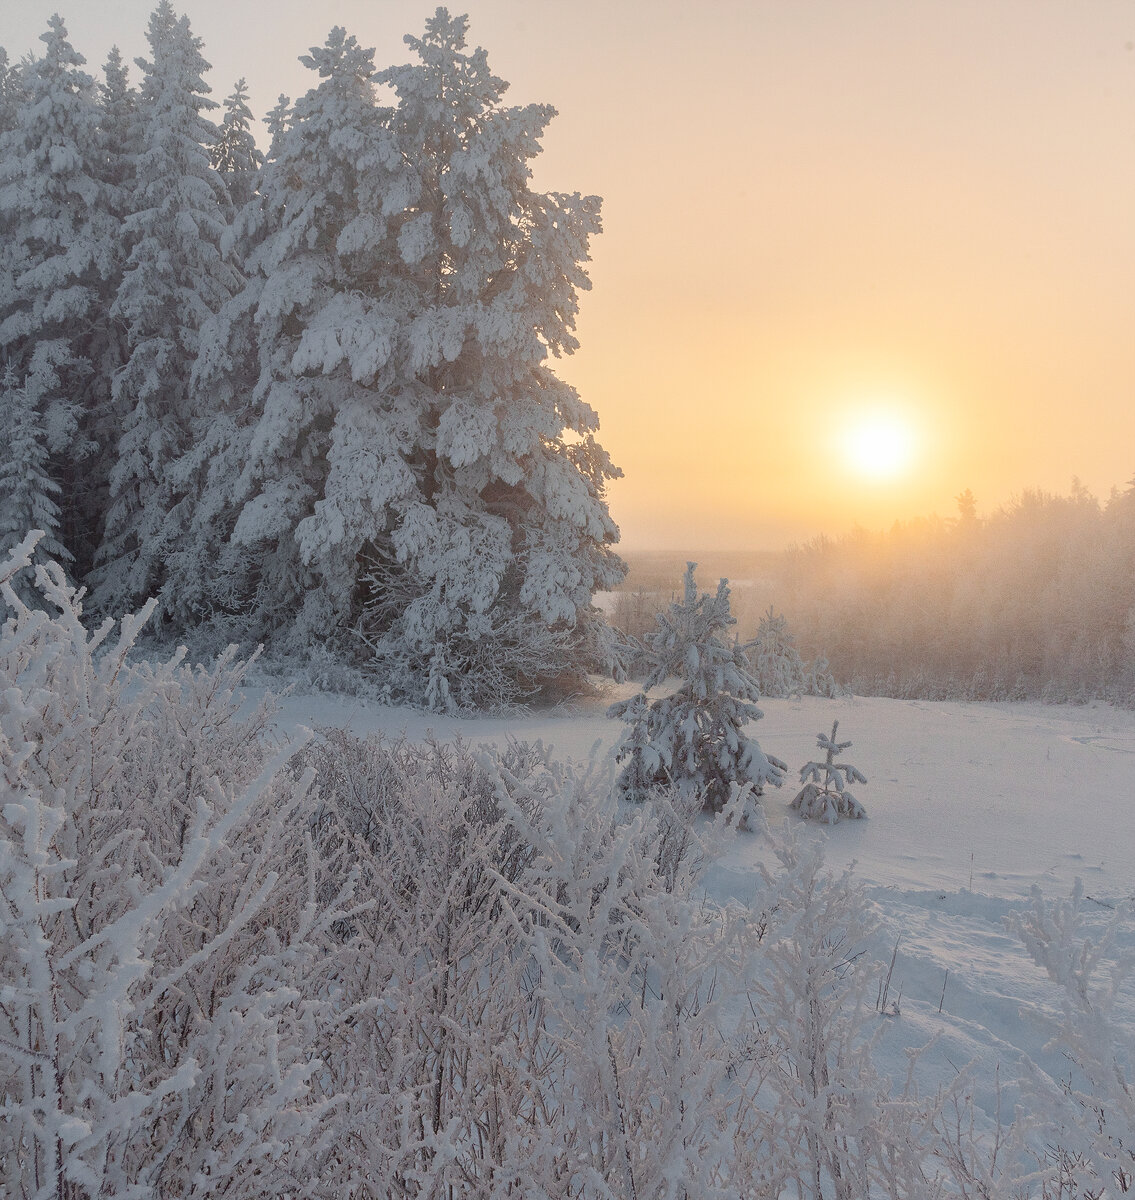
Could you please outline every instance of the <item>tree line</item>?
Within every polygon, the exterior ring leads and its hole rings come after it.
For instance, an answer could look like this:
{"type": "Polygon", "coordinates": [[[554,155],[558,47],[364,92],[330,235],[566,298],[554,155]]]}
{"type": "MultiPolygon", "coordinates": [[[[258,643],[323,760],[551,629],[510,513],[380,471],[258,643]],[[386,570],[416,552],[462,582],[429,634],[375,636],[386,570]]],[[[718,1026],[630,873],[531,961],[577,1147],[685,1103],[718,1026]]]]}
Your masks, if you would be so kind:
{"type": "Polygon", "coordinates": [[[916,520],[876,534],[860,530],[839,538],[820,537],[785,554],[778,603],[786,610],[804,652],[826,654],[835,677],[858,693],[937,699],[1084,701],[1095,697],[1135,706],[1135,485],[1134,481],[1102,504],[1077,482],[1066,496],[1032,489],[982,518],[969,491],[960,495],[958,518],[916,520]]]}
{"type": "Polygon", "coordinates": [[[118,613],[156,596],[164,629],[269,643],[280,654],[321,652],[378,667],[392,697],[443,708],[511,702],[536,693],[569,689],[607,654],[603,624],[590,599],[624,575],[604,488],[619,472],[596,439],[596,413],[548,365],[577,348],[574,327],[591,237],[601,230],[597,197],[533,191],[530,164],[554,110],[541,104],[508,107],[483,50],[466,47],[467,20],[439,8],[420,37],[407,37],[413,62],[377,70],[372,52],[339,27],[300,60],[312,71],[312,89],[293,102],[283,95],[266,119],[270,145],[259,151],[242,79],[214,122],[201,42],[166,0],[151,14],[137,87],[114,49],[96,83],[58,16],[50,19],[41,55],[12,65],[0,51],[0,400],[11,438],[0,454],[0,551],[36,527],[98,613],[118,613]]]}

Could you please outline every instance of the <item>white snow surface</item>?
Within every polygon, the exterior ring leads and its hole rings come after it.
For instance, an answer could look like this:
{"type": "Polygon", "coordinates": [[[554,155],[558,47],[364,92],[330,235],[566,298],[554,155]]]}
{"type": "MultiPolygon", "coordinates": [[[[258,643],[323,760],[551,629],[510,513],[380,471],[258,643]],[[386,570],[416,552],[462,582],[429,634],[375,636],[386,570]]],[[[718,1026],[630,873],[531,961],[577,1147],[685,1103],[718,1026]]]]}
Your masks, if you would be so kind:
{"type": "MultiPolygon", "coordinates": [[[[979,1105],[992,1115],[994,1067],[1002,1066],[1001,1079],[1016,1077],[1022,1053],[1059,1075],[1059,1062],[1043,1050],[1050,1034],[1042,1019],[1057,1012],[1058,994],[1002,922],[1008,911],[1025,906],[1034,883],[1051,899],[1067,895],[1079,876],[1103,926],[1117,902],[1135,893],[1135,714],[1103,705],[1085,707],[807,697],[760,702],[765,718],[753,727],[764,751],[785,759],[793,771],[813,754],[817,735],[839,719],[840,734],[854,741],[846,755],[869,779],[857,790],[869,818],[821,828],[790,813],[791,787],[770,791],[761,800],[771,825],[792,822],[805,837],[825,840],[826,863],[834,872],[853,865],[881,919],[875,950],[883,972],[899,939],[890,998],[901,989],[900,1015],[890,1020],[880,1048],[881,1066],[899,1081],[907,1070],[905,1050],[935,1041],[920,1063],[920,1090],[947,1083],[967,1062],[980,1061],[979,1105]]],[[[284,696],[278,723],[282,735],[328,725],[418,739],[428,734],[502,746],[510,736],[552,745],[559,756],[578,761],[613,748],[622,728],[604,716],[606,705],[635,691],[626,684],[562,710],[503,718],[450,718],[328,693],[284,696]]],[[[740,831],[732,847],[705,875],[706,891],[720,903],[749,900],[758,885],[757,862],[768,844],[740,831]]],[[[1117,1012],[1135,1026],[1135,994],[1118,999],[1117,1012]]],[[[1129,928],[1122,948],[1135,949],[1135,932],[1129,928]]]]}

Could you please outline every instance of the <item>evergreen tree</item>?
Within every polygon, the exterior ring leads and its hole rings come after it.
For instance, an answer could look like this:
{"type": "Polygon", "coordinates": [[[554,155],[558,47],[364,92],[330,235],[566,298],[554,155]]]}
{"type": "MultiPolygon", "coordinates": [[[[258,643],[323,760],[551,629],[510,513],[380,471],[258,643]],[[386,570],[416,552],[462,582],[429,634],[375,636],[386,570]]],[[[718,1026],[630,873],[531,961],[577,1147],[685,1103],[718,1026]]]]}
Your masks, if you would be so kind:
{"type": "Polygon", "coordinates": [[[11,64],[6,48],[0,46],[0,135],[15,128],[17,121],[17,113],[23,90],[22,78],[19,66],[11,64]]]}
{"type": "Polygon", "coordinates": [[[50,471],[61,487],[63,537],[83,565],[92,559],[90,505],[84,461],[92,451],[83,414],[97,403],[98,382],[93,376],[90,359],[92,330],[97,326],[100,298],[113,271],[114,224],[106,202],[94,81],[82,68],[86,60],[71,47],[63,21],[54,15],[42,39],[46,51],[21,72],[22,90],[13,128],[0,135],[0,223],[5,235],[0,252],[0,353],[36,398],[48,449],[53,457],[50,471]]]}
{"type": "Polygon", "coordinates": [[[807,669],[806,674],[806,694],[832,698],[842,695],[842,689],[835,679],[830,669],[830,665],[826,656],[820,653],[807,669]]]}
{"type": "Polygon", "coordinates": [[[168,0],[162,0],[151,17],[147,34],[153,61],[137,60],[141,71],[139,144],[125,228],[132,246],[111,315],[125,326],[128,360],[113,381],[113,395],[122,432],[110,481],[111,501],[98,569],[93,573],[96,600],[105,608],[122,606],[155,593],[162,577],[162,564],[181,534],[186,496],[169,469],[190,445],[194,410],[189,383],[202,325],[240,285],[240,277],[221,252],[226,191],[209,158],[217,130],[204,114],[215,105],[201,76],[208,67],[186,18],[177,18],[168,0]]]}
{"type": "Polygon", "coordinates": [[[286,130],[290,122],[292,109],[291,100],[286,94],[280,92],[276,104],[263,119],[268,131],[270,141],[267,159],[274,160],[279,156],[279,139],[286,130]]]}
{"type": "MultiPolygon", "coordinates": [[[[584,270],[590,236],[600,231],[598,198],[532,192],[529,165],[554,110],[548,106],[504,107],[505,83],[491,74],[484,50],[465,51],[467,22],[439,7],[422,38],[406,38],[419,61],[378,75],[399,96],[393,124],[402,158],[411,167],[406,202],[395,218],[401,277],[408,282],[397,347],[400,403],[412,397],[417,413],[416,443],[408,459],[417,487],[395,502],[386,533],[366,546],[380,568],[369,577],[380,618],[369,629],[378,659],[409,676],[408,691],[431,669],[460,684],[470,645],[492,644],[498,662],[560,630],[569,636],[546,645],[547,657],[529,684],[572,673],[594,655],[591,595],[621,579],[626,569],[610,548],[618,536],[604,503],[605,482],[619,474],[595,439],[597,415],[545,365],[548,357],[574,352],[578,292],[591,286],[584,270]],[[387,623],[401,577],[406,599],[402,612],[387,623]]],[[[351,526],[353,446],[336,446],[323,504],[299,534],[313,549],[326,527],[351,526]]]]}
{"type": "MultiPolygon", "coordinates": [[[[189,535],[173,561],[169,601],[188,617],[218,608],[251,615],[254,636],[307,642],[332,632],[348,606],[353,579],[321,580],[301,557],[294,532],[321,495],[335,414],[373,411],[372,440],[362,468],[397,459],[405,438],[397,415],[382,412],[374,386],[391,323],[383,319],[390,245],[381,235],[383,206],[397,164],[395,148],[375,109],[373,53],[339,28],[301,60],[321,79],[288,113],[283,103],[273,112],[273,154],[264,167],[258,196],[238,218],[236,233],[258,243],[249,257],[246,287],[207,326],[194,376],[196,394],[213,398],[217,415],[181,468],[201,481],[189,535]],[[209,561],[223,566],[220,575],[202,572],[209,561]],[[249,344],[259,347],[255,361],[248,363],[249,344]]],[[[379,479],[359,474],[360,504],[381,486],[379,479]]]]}
{"type": "Polygon", "coordinates": [[[120,429],[112,398],[112,381],[127,359],[127,348],[121,324],[110,315],[120,286],[128,249],[123,223],[128,214],[137,128],[137,97],[130,85],[126,66],[117,47],[112,47],[103,67],[103,82],[98,86],[99,176],[103,187],[101,204],[109,225],[103,271],[98,281],[85,352],[91,369],[86,399],[78,416],[80,441],[91,450],[84,460],[80,481],[82,500],[71,517],[74,544],[84,549],[75,569],[79,578],[86,578],[93,565],[108,508],[110,474],[116,462],[120,429]]]}
{"type": "Polygon", "coordinates": [[[251,131],[253,118],[247,103],[248,93],[246,81],[243,77],[236,84],[233,92],[225,101],[224,113],[217,140],[212,153],[212,164],[226,185],[233,209],[238,211],[251,200],[255,192],[258,173],[265,159],[258,149],[251,131]]]}
{"type": "MultiPolygon", "coordinates": [[[[247,582],[231,590],[257,608],[262,632],[280,631],[302,645],[358,621],[395,694],[440,707],[511,701],[561,676],[576,676],[594,660],[599,618],[589,605],[594,590],[617,582],[625,569],[610,548],[617,535],[602,495],[615,470],[595,440],[596,415],[545,366],[546,357],[574,351],[573,325],[589,235],[599,229],[596,199],[532,193],[529,166],[551,109],[502,107],[503,82],[490,75],[484,51],[464,53],[465,22],[438,10],[423,39],[408,39],[421,62],[374,75],[372,55],[340,28],[302,61],[322,76],[318,87],[273,117],[273,147],[250,218],[266,235],[250,259],[249,287],[212,328],[201,386],[239,369],[233,351],[254,307],[259,354],[250,428],[234,407],[227,451],[214,454],[214,477],[239,511],[231,543],[246,550],[247,582]],[[374,83],[390,84],[399,99],[394,112],[375,108],[374,83]],[[234,487],[232,472],[219,462],[241,463],[234,487]]],[[[196,544],[208,542],[209,517],[196,544]]]]}
{"type": "Polygon", "coordinates": [[[33,528],[43,531],[45,536],[39,543],[42,550],[52,558],[66,560],[70,557],[59,541],[59,507],[57,501],[60,489],[47,470],[48,453],[35,395],[28,386],[19,382],[14,367],[9,363],[0,382],[0,420],[7,436],[0,443],[0,561],[6,558],[33,528]]]}
{"type": "Polygon", "coordinates": [[[755,676],[762,696],[784,698],[799,695],[808,689],[807,669],[795,645],[795,639],[789,630],[786,616],[775,613],[772,606],[762,615],[755,639],[745,648],[752,653],[755,676]]]}
{"type": "MultiPolygon", "coordinates": [[[[112,46],[103,68],[103,80],[99,87],[99,121],[102,155],[102,174],[106,189],[106,201],[116,221],[121,222],[129,216],[140,140],[139,94],[130,86],[128,71],[117,46],[112,46]]],[[[124,239],[117,249],[123,261],[117,264],[116,283],[120,278],[125,258],[124,239]]]]}
{"type": "Polygon", "coordinates": [[[697,593],[692,561],[685,575],[683,599],[658,616],[658,631],[648,639],[649,674],[640,694],[608,708],[608,716],[628,722],[630,727],[615,757],[626,765],[619,777],[619,787],[631,800],[645,800],[654,788],[670,785],[691,786],[699,791],[705,807],[720,811],[730,799],[731,785],[751,784],[759,795],[766,784],[781,785],[786,764],[762,752],[758,743],[743,732],[747,723],[761,718],[758,688],[741,644],[725,640],[735,620],[731,615],[728,582],[722,578],[715,596],[697,593]],[[680,683],[673,692],[648,702],[646,693],[675,676],[680,683]]]}
{"type": "Polygon", "coordinates": [[[830,735],[818,734],[818,747],[826,753],[823,761],[806,763],[800,770],[800,778],[804,786],[791,802],[791,807],[799,812],[802,817],[834,824],[842,817],[860,819],[866,816],[865,810],[848,788],[851,782],[867,783],[866,777],[851,764],[835,762],[835,756],[850,748],[852,742],[836,742],[838,724],[836,720],[830,735]]]}

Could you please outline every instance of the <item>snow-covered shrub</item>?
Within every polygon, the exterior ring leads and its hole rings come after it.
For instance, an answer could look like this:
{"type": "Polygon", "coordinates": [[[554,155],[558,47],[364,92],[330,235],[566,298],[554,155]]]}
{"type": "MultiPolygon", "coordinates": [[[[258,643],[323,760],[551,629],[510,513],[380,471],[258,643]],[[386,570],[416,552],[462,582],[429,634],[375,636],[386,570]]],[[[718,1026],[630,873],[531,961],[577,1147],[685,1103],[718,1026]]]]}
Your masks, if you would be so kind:
{"type": "Polygon", "coordinates": [[[835,876],[824,871],[821,847],[801,843],[787,830],[772,841],[780,870],[761,869],[765,885],[753,902],[763,930],[759,951],[749,957],[747,994],[752,1022],[742,1025],[735,1040],[744,1095],[761,1109],[753,1128],[754,1195],[859,1200],[866,1197],[929,1197],[937,1194],[924,1169],[928,1110],[905,1094],[895,1094],[889,1080],[881,1076],[872,1060],[874,1039],[881,1035],[870,998],[878,965],[867,950],[876,928],[863,889],[848,870],[835,876]]]}
{"type": "Polygon", "coordinates": [[[1060,1018],[1052,1023],[1052,1037],[1046,1049],[1060,1052],[1071,1071],[1060,1083],[1032,1066],[1024,1082],[1030,1096],[1035,1123],[1043,1127],[1045,1143],[1053,1149],[1052,1173],[1061,1188],[1059,1196],[1112,1196],[1135,1191],[1135,1036],[1116,1011],[1116,1000],[1135,972],[1135,953],[1121,949],[1120,935],[1131,928],[1132,910],[1130,902],[1120,906],[1101,932],[1095,935],[1085,927],[1083,884],[1078,878],[1069,898],[1049,903],[1034,886],[1030,908],[1007,916],[1006,924],[1062,993],[1060,1018]]]}
{"type": "MultiPolygon", "coordinates": [[[[549,1090],[539,1010],[534,1009],[525,941],[506,908],[506,889],[529,869],[532,848],[517,836],[517,824],[503,818],[494,788],[507,767],[493,771],[464,745],[392,743],[330,731],[304,756],[319,775],[323,807],[314,829],[321,852],[358,872],[360,888],[375,904],[344,927],[334,973],[338,1004],[346,1017],[322,1045],[322,1086],[344,1099],[319,1173],[322,1195],[445,1195],[449,1187],[485,1185],[503,1172],[516,1176],[531,1140],[543,1134],[540,1105],[549,1090]]],[[[519,772],[518,810],[529,809],[544,782],[525,748],[504,756],[519,772]]]]}
{"type": "Polygon", "coordinates": [[[800,779],[805,784],[790,804],[804,818],[824,821],[833,825],[841,818],[861,819],[866,816],[865,810],[849,789],[850,782],[867,783],[866,777],[851,764],[834,762],[835,756],[852,746],[851,741],[840,743],[836,741],[838,721],[834,721],[830,735],[819,733],[817,746],[826,753],[822,761],[807,762],[800,770],[800,779]]]}
{"type": "Polygon", "coordinates": [[[451,1186],[479,1195],[524,1184],[530,1194],[561,1197],[624,1194],[627,1154],[654,1196],[664,1171],[682,1170],[694,1182],[709,1168],[708,1146],[732,1144],[715,1123],[728,1109],[720,1084],[727,1071],[712,1015],[693,999],[712,988],[710,962],[722,957],[714,910],[689,899],[689,870],[677,864],[664,881],[653,859],[659,831],[651,809],[622,820],[607,768],[566,768],[539,745],[512,744],[502,752],[474,751],[462,744],[408,744],[329,731],[302,756],[320,778],[323,810],[314,827],[318,845],[337,861],[352,864],[375,907],[344,924],[333,984],[345,1019],[322,1046],[321,1082],[342,1099],[334,1137],[322,1159],[320,1186],[325,1195],[444,1195],[451,1186]],[[704,1052],[687,1056],[692,1023],[704,1052]],[[633,1001],[637,1014],[625,1020],[615,1014],[633,1001]]]}
{"type": "Polygon", "coordinates": [[[756,740],[745,735],[744,725],[763,716],[756,704],[758,688],[741,644],[724,640],[733,623],[727,581],[722,578],[715,596],[697,593],[693,562],[686,570],[683,601],[672,603],[668,612],[658,615],[658,629],[648,640],[647,653],[652,667],[641,692],[608,708],[608,716],[625,721],[629,726],[617,751],[615,760],[626,763],[618,781],[620,790],[634,801],[646,800],[656,788],[671,785],[693,788],[706,808],[722,811],[734,785],[752,784],[751,794],[759,795],[766,784],[780,786],[786,766],[779,760],[764,754],[756,740]],[[675,691],[649,701],[647,693],[673,676],[679,681],[675,691]]]}
{"type": "Polygon", "coordinates": [[[328,1110],[313,1102],[314,1048],[327,1013],[319,982],[333,920],[342,919],[338,884],[327,880],[307,841],[309,779],[278,783],[266,733],[267,709],[241,717],[235,693],[243,668],[226,659],[211,670],[184,667],[179,656],[153,667],[127,660],[135,635],[152,607],[123,620],[116,639],[109,619],[93,634],[83,626],[78,598],[55,563],[35,568],[43,608],[26,608],[9,585],[13,574],[29,564],[36,535],[30,535],[0,570],[0,588],[10,613],[0,634],[0,1040],[0,1192],[12,1197],[280,1195],[309,1177],[328,1110]]]}

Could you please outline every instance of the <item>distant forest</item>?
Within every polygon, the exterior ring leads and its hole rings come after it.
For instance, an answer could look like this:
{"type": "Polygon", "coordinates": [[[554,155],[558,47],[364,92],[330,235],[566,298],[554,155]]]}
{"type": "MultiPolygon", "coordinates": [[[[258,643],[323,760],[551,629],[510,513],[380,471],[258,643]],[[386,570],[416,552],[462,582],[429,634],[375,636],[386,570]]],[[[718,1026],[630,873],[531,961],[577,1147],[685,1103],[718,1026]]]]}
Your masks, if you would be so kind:
{"type": "MultiPolygon", "coordinates": [[[[741,638],[753,637],[761,610],[771,604],[785,615],[803,657],[826,656],[836,680],[859,694],[929,699],[1083,701],[1100,698],[1135,708],[1135,479],[1102,503],[1075,480],[1067,496],[1031,489],[984,517],[968,491],[958,497],[959,516],[897,523],[885,533],[859,529],[840,537],[821,536],[776,556],[751,556],[729,564],[756,577],[737,576],[734,598],[741,638]]],[[[629,556],[628,592],[616,597],[613,622],[634,632],[645,627],[670,594],[652,589],[662,567],[659,556],[629,556]]],[[[704,587],[717,559],[707,556],[701,574],[704,587]]]]}

